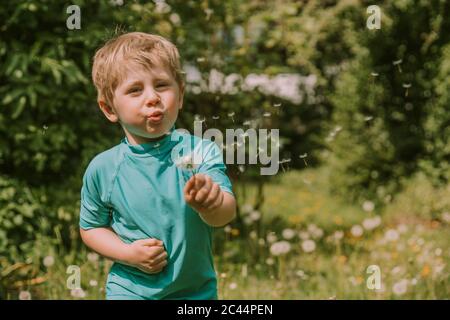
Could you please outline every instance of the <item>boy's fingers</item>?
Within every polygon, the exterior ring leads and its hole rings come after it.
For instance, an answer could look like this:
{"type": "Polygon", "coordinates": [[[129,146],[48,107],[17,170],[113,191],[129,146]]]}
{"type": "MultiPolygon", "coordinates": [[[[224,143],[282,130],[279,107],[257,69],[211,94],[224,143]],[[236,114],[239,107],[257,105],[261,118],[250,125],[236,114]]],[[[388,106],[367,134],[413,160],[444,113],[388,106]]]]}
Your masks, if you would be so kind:
{"type": "Polygon", "coordinates": [[[196,196],[195,197],[195,201],[199,203],[202,203],[208,196],[210,192],[212,185],[212,179],[209,177],[205,177],[205,182],[201,189],[198,191],[196,196]]]}
{"type": "Polygon", "coordinates": [[[157,265],[163,261],[166,260],[167,256],[167,252],[163,251],[165,252],[162,253],[154,259],[153,258],[153,263],[151,264],[156,265],[157,265]]]}
{"type": "Polygon", "coordinates": [[[190,190],[194,187],[194,179],[192,178],[190,178],[187,182],[185,186],[183,191],[185,194],[189,194],[190,190]]]}
{"type": "Polygon", "coordinates": [[[201,188],[202,188],[206,181],[206,176],[203,174],[196,174],[195,177],[195,189],[198,190],[201,188]]]}
{"type": "Polygon", "coordinates": [[[215,209],[221,206],[223,202],[224,197],[223,192],[220,192],[215,202],[211,205],[210,205],[208,209],[211,210],[215,209]]]}
{"type": "Polygon", "coordinates": [[[148,239],[144,239],[138,240],[142,245],[149,246],[162,246],[163,244],[164,243],[160,240],[154,238],[150,238],[148,239]]]}
{"type": "Polygon", "coordinates": [[[208,198],[205,200],[204,205],[205,207],[209,207],[210,206],[214,203],[216,202],[217,198],[218,197],[221,190],[218,184],[214,183],[209,194],[208,198]]]}

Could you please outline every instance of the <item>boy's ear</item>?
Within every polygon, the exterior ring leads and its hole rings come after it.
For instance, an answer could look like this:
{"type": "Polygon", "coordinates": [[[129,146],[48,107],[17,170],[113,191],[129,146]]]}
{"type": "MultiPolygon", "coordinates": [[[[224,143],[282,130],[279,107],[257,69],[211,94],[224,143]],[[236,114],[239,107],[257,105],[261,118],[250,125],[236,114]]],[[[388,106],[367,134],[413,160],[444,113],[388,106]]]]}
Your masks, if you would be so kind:
{"type": "Polygon", "coordinates": [[[114,122],[118,122],[119,119],[118,118],[117,114],[116,114],[114,109],[104,101],[102,100],[98,100],[98,104],[101,110],[109,121],[114,122]]]}

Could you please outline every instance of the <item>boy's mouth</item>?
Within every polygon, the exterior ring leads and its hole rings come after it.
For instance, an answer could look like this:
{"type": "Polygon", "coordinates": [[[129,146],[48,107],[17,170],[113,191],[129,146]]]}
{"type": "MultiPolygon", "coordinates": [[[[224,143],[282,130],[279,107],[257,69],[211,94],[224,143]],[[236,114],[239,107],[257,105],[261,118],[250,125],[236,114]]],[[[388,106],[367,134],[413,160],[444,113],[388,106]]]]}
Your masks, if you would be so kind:
{"type": "Polygon", "coordinates": [[[161,122],[164,116],[163,112],[159,111],[155,111],[147,117],[148,120],[153,123],[156,124],[161,122]]]}

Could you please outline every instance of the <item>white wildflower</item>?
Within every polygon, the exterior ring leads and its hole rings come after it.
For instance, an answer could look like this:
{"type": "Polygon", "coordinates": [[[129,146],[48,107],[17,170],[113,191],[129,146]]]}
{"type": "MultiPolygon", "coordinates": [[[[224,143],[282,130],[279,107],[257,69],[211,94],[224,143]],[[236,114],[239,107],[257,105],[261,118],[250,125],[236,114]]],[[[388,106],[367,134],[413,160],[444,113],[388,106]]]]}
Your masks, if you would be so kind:
{"type": "Polygon", "coordinates": [[[367,218],[363,220],[362,224],[364,228],[365,229],[369,231],[374,229],[379,226],[381,222],[381,218],[378,216],[376,216],[372,218],[367,218]]]}
{"type": "Polygon", "coordinates": [[[398,232],[401,234],[403,234],[407,232],[408,230],[408,226],[407,226],[404,224],[399,224],[397,228],[398,232]]]}
{"type": "Polygon", "coordinates": [[[443,221],[450,224],[450,212],[443,212],[441,216],[443,221]]]}
{"type": "Polygon", "coordinates": [[[48,268],[54,265],[55,261],[55,260],[53,256],[46,256],[43,260],[43,262],[44,266],[48,268]]]}
{"type": "Polygon", "coordinates": [[[350,231],[351,233],[354,237],[360,237],[362,236],[364,231],[363,232],[363,228],[359,225],[355,225],[353,226],[352,227],[350,231]]]}
{"type": "Polygon", "coordinates": [[[259,211],[255,210],[253,210],[250,214],[250,218],[254,221],[258,221],[261,217],[261,215],[259,211]]]}
{"type": "Polygon", "coordinates": [[[336,241],[337,241],[341,240],[344,236],[344,232],[340,230],[338,230],[334,232],[333,237],[336,241]]]}
{"type": "Polygon", "coordinates": [[[21,291],[19,294],[19,300],[31,300],[31,293],[28,291],[21,291]]]}
{"type": "Polygon", "coordinates": [[[89,281],[89,285],[93,287],[95,287],[99,284],[98,283],[96,280],[92,279],[89,281]]]}
{"type": "Polygon", "coordinates": [[[85,298],[86,296],[86,294],[83,289],[79,288],[74,288],[76,289],[72,289],[71,292],[72,297],[77,298],[85,298]]]}
{"type": "Polygon", "coordinates": [[[404,279],[401,280],[393,285],[392,290],[394,294],[398,295],[402,295],[406,293],[407,292],[408,280],[404,279]]]}
{"type": "Polygon", "coordinates": [[[275,256],[278,256],[283,255],[289,252],[291,248],[291,246],[289,242],[285,241],[278,241],[280,242],[275,242],[275,243],[271,245],[270,250],[271,254],[275,256]]]}
{"type": "Polygon", "coordinates": [[[371,201],[365,200],[367,201],[364,201],[362,206],[363,210],[367,212],[371,212],[373,211],[375,206],[373,202],[371,201]]]}
{"type": "Polygon", "coordinates": [[[277,237],[275,233],[273,232],[272,232],[268,234],[266,238],[267,238],[267,242],[269,243],[273,243],[277,241],[278,238],[277,237]]]}
{"type": "Polygon", "coordinates": [[[306,231],[300,231],[299,234],[298,233],[300,239],[305,240],[309,239],[310,236],[308,232],[306,231]]]}
{"type": "Polygon", "coordinates": [[[301,245],[304,252],[309,253],[314,251],[316,247],[316,245],[314,241],[312,240],[304,240],[301,245]]]}
{"type": "Polygon", "coordinates": [[[237,284],[235,282],[231,282],[229,286],[230,290],[235,290],[237,288],[237,284]]]}
{"type": "Polygon", "coordinates": [[[88,261],[93,262],[93,263],[98,261],[99,260],[99,256],[98,254],[94,252],[91,252],[87,254],[87,257],[88,261]]]}
{"type": "Polygon", "coordinates": [[[295,236],[295,231],[293,229],[287,228],[282,231],[282,235],[284,239],[289,240],[293,239],[295,236]]]}
{"type": "Polygon", "coordinates": [[[275,261],[274,260],[274,259],[269,257],[269,258],[266,259],[266,264],[269,265],[273,265],[275,261]]]}
{"type": "Polygon", "coordinates": [[[390,229],[386,231],[385,236],[386,241],[396,242],[399,238],[399,233],[394,229],[390,229]]]}

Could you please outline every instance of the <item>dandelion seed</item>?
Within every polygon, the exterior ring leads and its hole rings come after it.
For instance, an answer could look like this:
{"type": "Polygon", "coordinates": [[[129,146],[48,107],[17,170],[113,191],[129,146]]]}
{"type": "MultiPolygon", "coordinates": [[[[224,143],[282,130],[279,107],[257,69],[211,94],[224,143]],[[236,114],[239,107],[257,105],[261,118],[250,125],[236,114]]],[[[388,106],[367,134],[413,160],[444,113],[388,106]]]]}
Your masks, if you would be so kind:
{"type": "Polygon", "coordinates": [[[371,72],[371,75],[374,77],[378,77],[379,75],[379,74],[375,72],[371,72]]]}
{"type": "Polygon", "coordinates": [[[293,229],[287,228],[282,231],[282,235],[284,239],[289,240],[293,239],[295,236],[295,231],[293,229]]]}
{"type": "Polygon", "coordinates": [[[408,95],[408,91],[411,86],[411,83],[404,83],[403,85],[404,86],[402,87],[406,89],[405,93],[405,97],[409,96],[408,95]]]}
{"type": "Polygon", "coordinates": [[[373,116],[367,116],[364,118],[364,122],[365,120],[367,122],[372,120],[373,118],[373,116]]]}
{"type": "Polygon", "coordinates": [[[269,258],[266,259],[266,264],[270,266],[274,264],[275,263],[274,259],[269,257],[269,258]]]}
{"type": "Polygon", "coordinates": [[[316,247],[316,245],[314,241],[312,240],[304,240],[301,245],[304,252],[309,253],[314,251],[316,247]]]}
{"type": "Polygon", "coordinates": [[[272,105],[275,107],[279,107],[283,104],[279,103],[276,103],[272,105]]]}
{"type": "Polygon", "coordinates": [[[291,247],[290,243],[286,241],[278,241],[280,242],[276,242],[271,245],[270,250],[271,254],[275,256],[278,256],[286,254],[290,251],[291,247]]]}
{"type": "Polygon", "coordinates": [[[232,120],[234,124],[234,118],[235,112],[230,112],[232,113],[228,113],[228,118],[229,116],[232,120]]]}
{"type": "Polygon", "coordinates": [[[262,115],[265,117],[270,117],[271,115],[271,113],[270,112],[266,112],[262,115]]]}
{"type": "Polygon", "coordinates": [[[386,231],[385,236],[386,241],[394,242],[398,240],[399,238],[399,234],[396,230],[392,229],[390,229],[386,231]]]}
{"type": "Polygon", "coordinates": [[[404,279],[401,280],[393,285],[392,290],[394,294],[398,295],[402,295],[406,293],[407,292],[408,280],[404,279]]]}
{"type": "Polygon", "coordinates": [[[243,165],[239,165],[238,168],[241,173],[243,173],[245,170],[245,166],[243,165]]]}
{"type": "Polygon", "coordinates": [[[251,121],[246,121],[242,124],[244,125],[251,126],[251,121]]]}
{"type": "Polygon", "coordinates": [[[309,166],[308,165],[306,161],[307,153],[305,153],[301,155],[300,154],[299,158],[303,159],[303,160],[305,164],[305,166],[309,166]]]}
{"type": "Polygon", "coordinates": [[[220,119],[220,116],[212,116],[213,121],[214,120],[216,120],[220,119]]]}
{"type": "Polygon", "coordinates": [[[373,211],[375,206],[373,202],[371,201],[366,200],[365,202],[364,200],[362,207],[364,211],[369,212],[373,211]]]}
{"type": "Polygon", "coordinates": [[[53,256],[46,256],[43,260],[43,262],[44,266],[48,268],[54,265],[55,261],[55,260],[53,256]]]}
{"type": "Polygon", "coordinates": [[[351,228],[350,232],[352,235],[353,236],[357,238],[362,236],[364,231],[362,227],[359,225],[355,225],[351,228]]]}
{"type": "Polygon", "coordinates": [[[28,291],[21,291],[19,294],[19,300],[31,300],[31,293],[28,291]]]}
{"type": "Polygon", "coordinates": [[[206,58],[204,57],[198,57],[197,60],[197,62],[205,62],[206,60],[206,58]]]}
{"type": "Polygon", "coordinates": [[[402,73],[401,65],[402,61],[402,59],[398,59],[400,60],[396,60],[392,62],[394,66],[397,66],[400,73],[402,73]]]}

